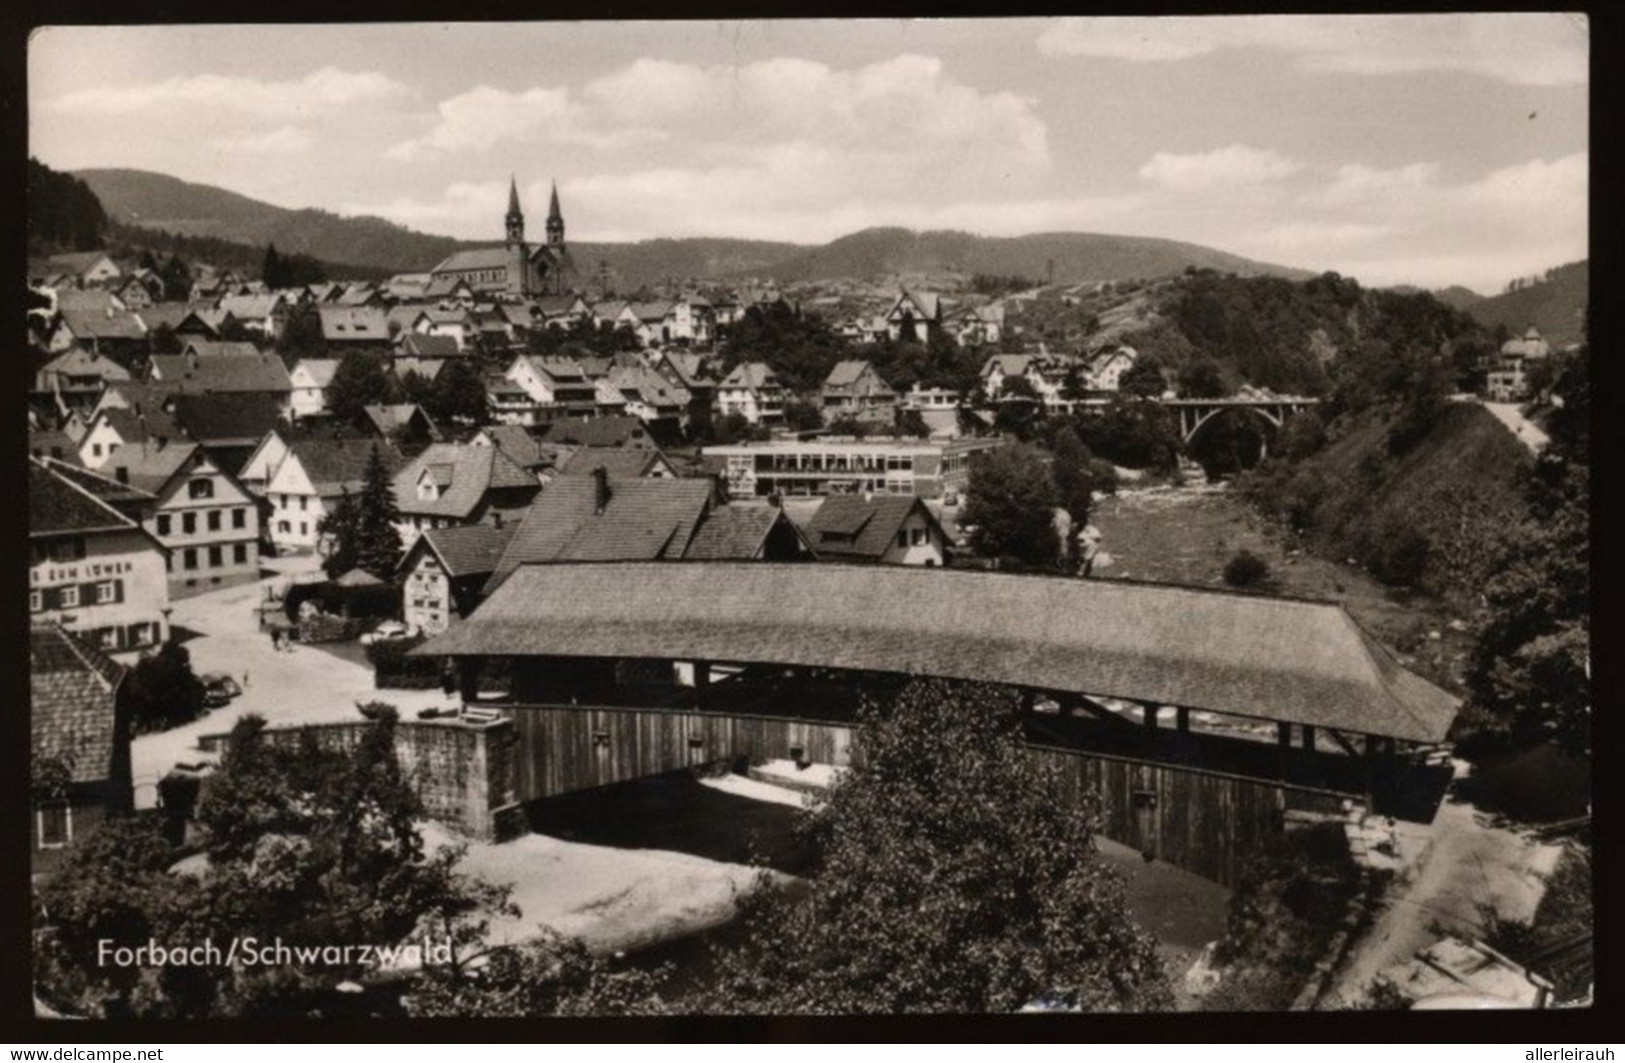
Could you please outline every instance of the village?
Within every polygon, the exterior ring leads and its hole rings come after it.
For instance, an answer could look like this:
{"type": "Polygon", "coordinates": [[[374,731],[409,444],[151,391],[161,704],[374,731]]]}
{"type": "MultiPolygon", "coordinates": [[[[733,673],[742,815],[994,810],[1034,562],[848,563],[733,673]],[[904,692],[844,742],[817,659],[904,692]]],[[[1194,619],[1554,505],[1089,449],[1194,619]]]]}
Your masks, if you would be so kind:
{"type": "Polygon", "coordinates": [[[506,205],[484,245],[462,247],[419,273],[345,269],[254,245],[257,270],[124,221],[89,242],[32,238],[27,270],[29,591],[36,1015],[632,1014],[883,1010],[917,990],[845,980],[866,947],[896,966],[927,945],[946,967],[971,923],[900,929],[939,887],[938,859],[985,883],[994,859],[958,834],[1048,869],[1020,885],[1078,968],[1147,971],[1106,986],[1060,966],[969,994],[948,974],[920,1010],[1226,1012],[1591,1006],[1588,588],[1587,447],[1586,310],[1499,320],[1420,289],[1366,286],[1332,271],[1281,276],[1207,268],[1079,281],[1052,257],[1031,277],[957,264],[849,276],[625,279],[566,238],[570,183],[506,173],[506,205]],[[330,927],[333,882],[374,906],[343,934],[398,943],[434,924],[478,961],[388,973],[353,965],[262,982],[242,970],[191,983],[161,971],[83,973],[74,957],[121,874],[136,880],[117,932],[216,925],[157,914],[166,883],[253,915],[247,929],[330,927]],[[806,904],[843,874],[877,891],[791,963],[771,943],[810,930],[806,904]],[[540,241],[520,196],[547,180],[540,241]],[[991,793],[1009,797],[1008,819],[973,812],[991,793]],[[1044,849],[1065,850],[1082,870],[1047,867],[1044,849]]]}

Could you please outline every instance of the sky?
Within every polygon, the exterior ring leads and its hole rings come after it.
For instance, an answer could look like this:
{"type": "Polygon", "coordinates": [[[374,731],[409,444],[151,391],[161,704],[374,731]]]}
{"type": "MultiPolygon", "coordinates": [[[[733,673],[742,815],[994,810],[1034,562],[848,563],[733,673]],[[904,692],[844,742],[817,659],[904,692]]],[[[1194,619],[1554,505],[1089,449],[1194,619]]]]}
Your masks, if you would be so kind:
{"type": "Polygon", "coordinates": [[[32,154],[56,169],[116,166],[154,170],[287,206],[381,216],[422,231],[500,241],[509,175],[516,176],[532,234],[539,237],[551,181],[557,182],[572,241],[715,235],[816,244],[874,225],[957,229],[994,236],[1074,230],[1171,238],[1310,270],[1333,269],[1369,284],[1465,285],[1484,292],[1587,255],[1589,27],[1581,14],[1461,14],[1445,15],[1275,16],[109,27],[49,27],[35,32],[28,55],[32,154]]]}

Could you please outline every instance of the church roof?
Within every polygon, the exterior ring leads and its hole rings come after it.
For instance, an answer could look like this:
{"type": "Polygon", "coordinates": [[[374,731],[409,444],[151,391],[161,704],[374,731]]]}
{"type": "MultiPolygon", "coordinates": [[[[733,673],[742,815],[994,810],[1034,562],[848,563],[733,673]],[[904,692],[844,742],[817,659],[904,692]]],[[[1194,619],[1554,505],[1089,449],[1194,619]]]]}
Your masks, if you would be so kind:
{"type": "Polygon", "coordinates": [[[434,274],[475,270],[505,268],[509,262],[509,254],[505,247],[486,247],[455,252],[432,269],[434,274]]]}

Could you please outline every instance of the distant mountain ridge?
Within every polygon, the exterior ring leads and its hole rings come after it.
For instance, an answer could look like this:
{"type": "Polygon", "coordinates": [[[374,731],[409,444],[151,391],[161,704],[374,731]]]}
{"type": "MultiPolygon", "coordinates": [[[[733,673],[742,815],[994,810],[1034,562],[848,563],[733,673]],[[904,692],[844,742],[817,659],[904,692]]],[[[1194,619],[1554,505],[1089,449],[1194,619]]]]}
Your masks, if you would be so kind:
{"type": "MultiPolygon", "coordinates": [[[[817,246],[726,238],[655,239],[633,243],[571,242],[576,267],[588,277],[604,263],[623,289],[684,277],[721,280],[761,277],[787,282],[843,279],[884,280],[906,275],[947,274],[967,278],[977,273],[1047,280],[1051,260],[1057,284],[1175,275],[1192,266],[1242,274],[1305,279],[1313,273],[1256,261],[1199,245],[1164,239],[1084,233],[1050,233],[1013,237],[989,237],[954,231],[915,232],[904,228],[872,228],[817,246]]],[[[402,272],[425,272],[454,251],[497,243],[501,220],[493,217],[491,241],[469,241],[419,232],[374,216],[344,217],[323,210],[282,208],[213,186],[191,183],[163,174],[131,169],[88,169],[73,172],[99,197],[110,218],[124,224],[259,245],[274,243],[280,251],[306,254],[334,264],[402,272]]]]}
{"type": "Polygon", "coordinates": [[[1476,302],[1465,309],[1470,315],[1488,328],[1503,326],[1513,335],[1522,334],[1532,323],[1549,343],[1559,347],[1584,340],[1585,313],[1588,305],[1589,279],[1588,259],[1551,269],[1540,282],[1476,302]]]}

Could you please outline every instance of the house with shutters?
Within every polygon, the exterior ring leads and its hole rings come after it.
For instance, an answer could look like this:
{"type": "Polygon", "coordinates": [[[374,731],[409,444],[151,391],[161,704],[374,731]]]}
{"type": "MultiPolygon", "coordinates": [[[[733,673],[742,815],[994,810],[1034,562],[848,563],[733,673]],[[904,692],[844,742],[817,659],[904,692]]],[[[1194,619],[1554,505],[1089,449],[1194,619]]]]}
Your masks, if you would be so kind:
{"type": "Polygon", "coordinates": [[[609,371],[606,382],[613,391],[621,397],[623,412],[647,422],[665,419],[679,425],[687,421],[692,399],[686,390],[672,383],[655,370],[643,365],[633,367],[617,366],[609,371]]]}
{"type": "Polygon", "coordinates": [[[984,305],[962,308],[948,315],[944,327],[959,346],[992,346],[1001,342],[1005,331],[1005,309],[1002,303],[989,303],[984,305]]]}
{"type": "Polygon", "coordinates": [[[220,298],[217,308],[228,313],[247,330],[256,334],[268,343],[279,339],[293,309],[283,295],[273,292],[260,292],[251,294],[228,294],[220,298]]]}
{"type": "Polygon", "coordinates": [[[407,626],[431,635],[443,632],[454,620],[466,617],[480,601],[480,589],[490,577],[518,526],[516,522],[502,525],[477,524],[425,529],[405,552],[399,571],[402,577],[402,620],[407,626]]]}
{"type": "Polygon", "coordinates": [[[950,539],[932,510],[918,496],[876,495],[834,495],[825,499],[807,522],[806,535],[821,559],[940,567],[945,566],[950,539]]]}
{"type": "Polygon", "coordinates": [[[752,425],[776,426],[783,423],[786,392],[775,372],[763,362],[748,362],[737,365],[718,385],[716,391],[716,414],[723,417],[736,413],[742,415],[752,425]]]}
{"type": "Polygon", "coordinates": [[[690,396],[690,415],[700,408],[709,409],[714,401],[718,381],[711,365],[712,360],[708,355],[674,350],[668,350],[661,353],[653,363],[654,369],[671,384],[688,392],[690,396]]]}
{"type": "Polygon", "coordinates": [[[823,414],[826,423],[845,418],[888,426],[896,422],[897,394],[879,375],[867,360],[843,360],[833,367],[822,387],[823,414]]]}
{"type": "MultiPolygon", "coordinates": [[[[397,450],[375,439],[336,439],[308,438],[285,441],[281,457],[266,479],[263,494],[269,508],[269,540],[278,553],[315,551],[322,554],[330,544],[322,541],[318,531],[322,518],[331,513],[345,495],[358,496],[363,487],[366,466],[375,449],[383,460],[387,472],[393,476],[403,462],[397,450]]],[[[244,474],[261,471],[254,464],[261,455],[257,452],[244,467],[244,474]]]]}
{"type": "Polygon", "coordinates": [[[56,621],[31,624],[29,639],[29,709],[31,749],[30,872],[49,876],[67,857],[76,843],[89,836],[107,816],[128,813],[133,807],[131,752],[131,717],[125,694],[126,668],[102,650],[94,640],[56,621]]]}
{"type": "Polygon", "coordinates": [[[60,622],[118,660],[131,664],[141,652],[161,645],[169,638],[169,598],[164,547],[139,523],[40,460],[29,459],[29,612],[32,622],[60,622]]]}
{"type": "Polygon", "coordinates": [[[410,547],[421,533],[428,529],[487,523],[499,526],[518,521],[542,487],[536,475],[511,459],[501,447],[439,443],[431,445],[401,469],[394,479],[394,491],[401,519],[397,526],[403,545],[410,547]]]}
{"type": "Polygon", "coordinates": [[[117,449],[103,468],[117,481],[153,494],[157,502],[141,524],[168,550],[168,580],[171,600],[222,587],[255,581],[259,578],[260,513],[255,499],[235,476],[220,466],[194,441],[172,441],[165,445],[139,443],[117,449]]]}

